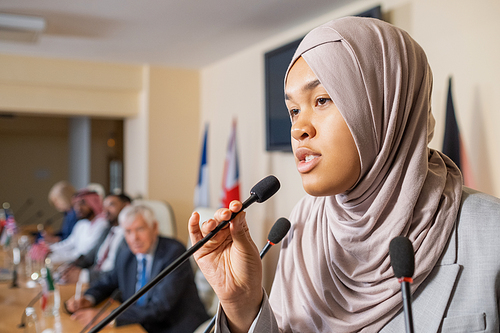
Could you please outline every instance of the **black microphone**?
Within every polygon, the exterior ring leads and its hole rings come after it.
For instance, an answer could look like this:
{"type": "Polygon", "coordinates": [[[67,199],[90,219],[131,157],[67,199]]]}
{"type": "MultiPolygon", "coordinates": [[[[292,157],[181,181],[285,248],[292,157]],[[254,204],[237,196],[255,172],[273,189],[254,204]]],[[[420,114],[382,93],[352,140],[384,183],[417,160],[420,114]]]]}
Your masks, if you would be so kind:
{"type": "MultiPolygon", "coordinates": [[[[262,259],[272,246],[278,244],[285,236],[288,232],[291,226],[291,224],[288,219],[282,217],[277,220],[271,229],[268,235],[268,240],[266,244],[263,248],[260,253],[260,258],[262,259]]],[[[215,325],[217,315],[215,315],[205,329],[203,333],[210,333],[215,325]]]]}
{"type": "Polygon", "coordinates": [[[121,295],[121,291],[117,288],[112,294],[105,304],[99,311],[91,320],[80,332],[80,333],[84,333],[85,331],[91,327],[91,326],[99,317],[103,313],[111,306],[114,301],[118,299],[121,295]]]}
{"type": "Polygon", "coordinates": [[[278,244],[285,236],[288,232],[291,226],[291,224],[287,218],[281,217],[275,223],[271,229],[268,235],[268,240],[266,244],[260,253],[261,260],[268,251],[272,246],[278,244]]]}
{"type": "Polygon", "coordinates": [[[270,175],[260,181],[251,189],[249,198],[243,202],[241,210],[232,214],[229,220],[221,222],[218,226],[174,261],[154,278],[118,307],[108,316],[90,330],[89,333],[95,333],[99,331],[103,328],[110,322],[117,317],[166,276],[171,272],[177,268],[183,263],[195,252],[199,249],[221,230],[242,211],[255,202],[261,203],[267,200],[279,190],[280,186],[278,179],[274,176],[270,175]]]}
{"type": "Polygon", "coordinates": [[[44,227],[47,227],[52,225],[54,221],[59,219],[64,216],[63,215],[61,212],[57,212],[57,213],[53,215],[47,219],[42,223],[44,227]]]}
{"type": "Polygon", "coordinates": [[[18,326],[18,328],[24,328],[25,326],[26,312],[26,308],[31,307],[33,307],[36,302],[43,296],[43,290],[42,290],[32,299],[24,309],[21,319],[21,323],[18,326]]]}
{"type": "Polygon", "coordinates": [[[391,240],[389,247],[390,260],[394,273],[401,285],[405,321],[406,333],[414,333],[411,304],[411,296],[410,285],[413,281],[412,277],[414,273],[415,260],[413,247],[411,242],[407,237],[399,236],[391,240]]]}
{"type": "Polygon", "coordinates": [[[28,225],[32,224],[32,222],[37,220],[43,216],[44,214],[45,213],[41,210],[38,210],[38,211],[26,220],[19,224],[22,225],[28,225]]]}
{"type": "Polygon", "coordinates": [[[26,200],[20,208],[16,211],[14,215],[15,215],[16,219],[19,219],[21,215],[25,213],[28,207],[29,208],[34,202],[33,198],[27,198],[26,200]]]}

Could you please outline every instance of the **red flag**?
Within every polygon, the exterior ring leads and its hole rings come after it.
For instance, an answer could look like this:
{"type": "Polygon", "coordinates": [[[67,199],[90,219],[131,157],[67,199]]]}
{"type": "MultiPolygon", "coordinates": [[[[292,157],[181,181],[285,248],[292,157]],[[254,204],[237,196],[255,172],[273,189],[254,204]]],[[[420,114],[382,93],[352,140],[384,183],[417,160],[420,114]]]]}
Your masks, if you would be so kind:
{"type": "Polygon", "coordinates": [[[228,207],[231,201],[236,200],[240,200],[239,181],[239,170],[237,149],[236,138],[236,120],[233,120],[232,129],[227,150],[224,169],[222,188],[221,207],[228,207]]]}

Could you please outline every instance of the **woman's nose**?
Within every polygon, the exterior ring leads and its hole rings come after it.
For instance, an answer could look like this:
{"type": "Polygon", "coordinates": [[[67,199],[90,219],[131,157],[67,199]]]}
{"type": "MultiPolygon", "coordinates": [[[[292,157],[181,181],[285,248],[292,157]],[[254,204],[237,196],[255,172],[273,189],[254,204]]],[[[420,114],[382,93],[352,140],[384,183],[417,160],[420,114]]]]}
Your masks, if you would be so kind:
{"type": "Polygon", "coordinates": [[[312,122],[312,115],[313,117],[312,111],[302,110],[300,114],[297,117],[293,124],[292,123],[291,134],[292,138],[299,141],[307,138],[311,138],[315,136],[315,129],[312,122]]]}

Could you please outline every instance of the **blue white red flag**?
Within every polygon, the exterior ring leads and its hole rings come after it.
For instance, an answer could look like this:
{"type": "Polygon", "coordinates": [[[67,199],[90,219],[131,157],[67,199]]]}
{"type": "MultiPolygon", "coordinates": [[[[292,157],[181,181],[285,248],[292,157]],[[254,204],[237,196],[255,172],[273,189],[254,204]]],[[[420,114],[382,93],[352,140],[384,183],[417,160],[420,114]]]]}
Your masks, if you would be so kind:
{"type": "Polygon", "coordinates": [[[210,207],[209,196],[208,168],[207,159],[207,144],[208,128],[208,124],[206,124],[205,129],[203,143],[199,173],[198,178],[198,182],[195,189],[194,207],[210,207]]]}
{"type": "Polygon", "coordinates": [[[228,144],[224,168],[222,188],[221,203],[221,207],[228,207],[231,201],[236,200],[240,200],[239,179],[239,170],[237,149],[236,130],[236,121],[234,118],[232,126],[232,130],[228,144]]]}

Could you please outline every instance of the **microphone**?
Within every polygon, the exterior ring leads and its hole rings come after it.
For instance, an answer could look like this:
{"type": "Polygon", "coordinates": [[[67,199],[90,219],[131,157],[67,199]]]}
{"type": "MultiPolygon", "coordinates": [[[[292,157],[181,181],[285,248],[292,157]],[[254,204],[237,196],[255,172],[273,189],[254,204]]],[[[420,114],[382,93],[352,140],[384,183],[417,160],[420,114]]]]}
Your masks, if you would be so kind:
{"type": "Polygon", "coordinates": [[[20,208],[16,211],[14,215],[15,215],[16,219],[19,219],[20,216],[26,212],[26,211],[34,202],[33,198],[27,198],[26,200],[20,208]]]}
{"type": "Polygon", "coordinates": [[[267,200],[279,190],[280,186],[278,179],[274,176],[270,175],[261,180],[251,189],[249,198],[242,203],[242,209],[238,212],[232,213],[230,219],[222,222],[213,230],[202,239],[185,252],[138,291],[118,307],[108,316],[90,330],[89,333],[95,333],[99,331],[103,328],[110,322],[117,317],[166,276],[171,272],[177,268],[183,263],[195,252],[199,249],[221,230],[242,211],[247,208],[252,204],[256,202],[261,203],[267,200]]]}
{"type": "Polygon", "coordinates": [[[114,301],[118,299],[121,295],[121,291],[117,288],[112,294],[105,304],[102,307],[99,311],[91,320],[79,333],[83,333],[92,326],[92,325],[97,319],[103,313],[111,306],[114,301]]]}
{"type": "Polygon", "coordinates": [[[260,253],[261,260],[268,251],[271,247],[279,243],[285,236],[288,232],[291,226],[291,224],[287,218],[281,217],[275,223],[271,229],[268,235],[268,240],[266,244],[260,253]]]}
{"type": "Polygon", "coordinates": [[[23,311],[23,316],[22,314],[21,322],[18,326],[18,328],[24,328],[26,324],[25,323],[26,313],[25,309],[29,307],[33,307],[36,302],[43,296],[43,290],[42,290],[30,301],[23,311]]]}
{"type": "Polygon", "coordinates": [[[413,246],[411,242],[408,238],[401,236],[392,239],[389,246],[389,250],[391,265],[393,268],[394,273],[401,285],[406,331],[408,333],[414,333],[411,304],[411,298],[410,285],[413,281],[412,277],[414,273],[414,269],[415,263],[413,246]]]}
{"type": "MultiPolygon", "coordinates": [[[[288,219],[282,217],[277,220],[271,229],[268,235],[268,240],[266,244],[260,253],[261,260],[264,256],[272,246],[278,244],[285,236],[288,232],[291,226],[291,224],[288,219]]],[[[205,329],[203,333],[210,333],[215,325],[217,315],[215,315],[205,329]]]]}
{"type": "Polygon", "coordinates": [[[45,213],[41,210],[38,210],[37,212],[27,219],[21,223],[19,224],[22,225],[28,225],[32,224],[32,222],[37,220],[43,216],[44,214],[45,213]]]}

